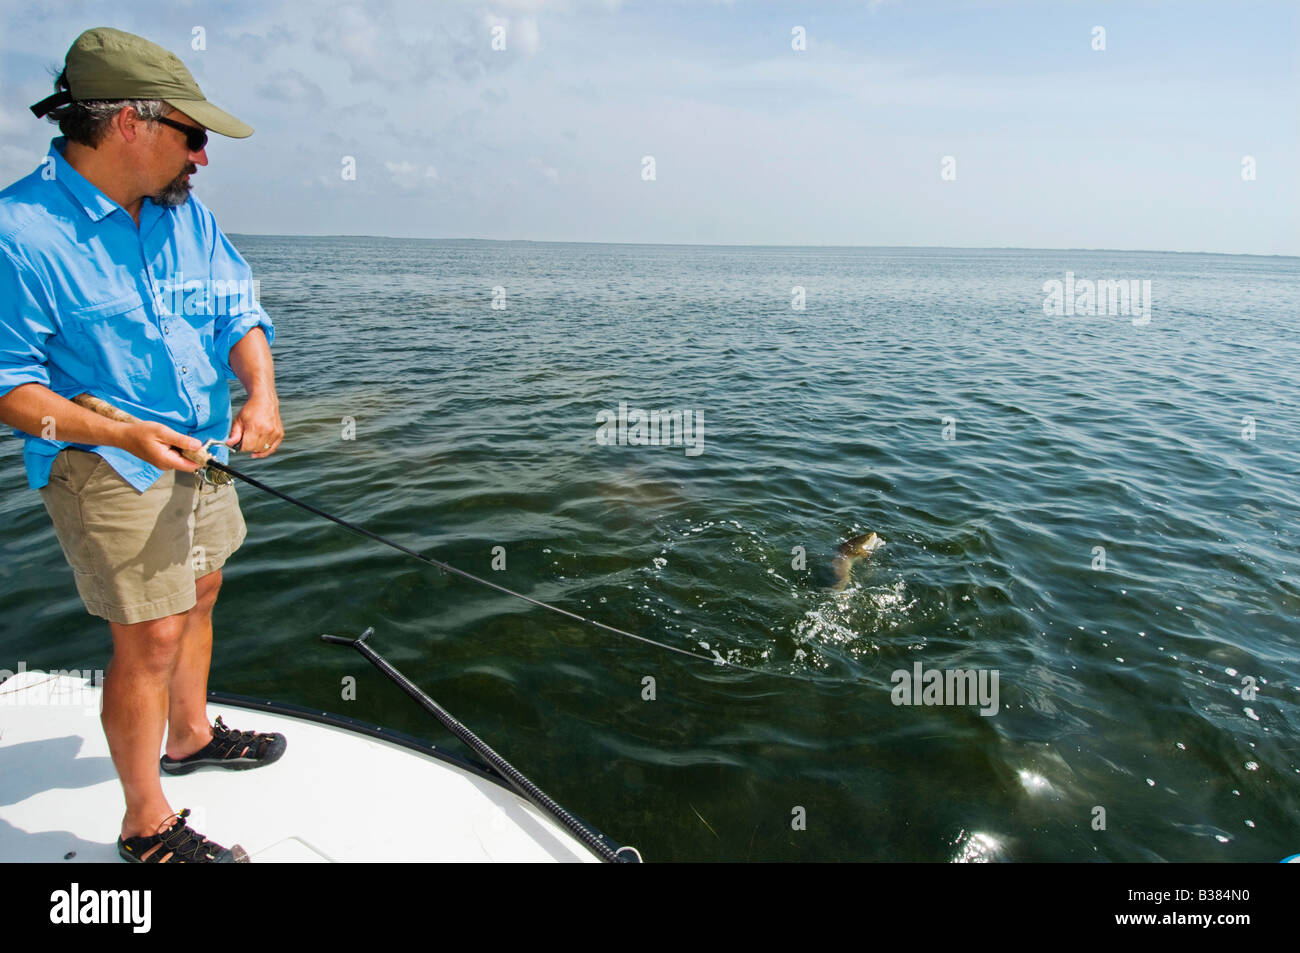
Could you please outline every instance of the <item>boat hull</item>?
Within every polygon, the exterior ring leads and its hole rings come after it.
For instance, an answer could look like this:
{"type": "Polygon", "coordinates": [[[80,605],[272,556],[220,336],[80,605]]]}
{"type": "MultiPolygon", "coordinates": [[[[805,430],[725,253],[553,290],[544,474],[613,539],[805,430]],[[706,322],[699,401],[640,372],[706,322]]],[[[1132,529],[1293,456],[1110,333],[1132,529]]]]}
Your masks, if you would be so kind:
{"type": "MultiPolygon", "coordinates": [[[[190,826],[222,845],[241,844],[256,862],[597,862],[597,858],[567,831],[483,768],[411,737],[335,715],[215,693],[209,699],[208,713],[238,728],[283,732],[289,745],[281,761],[252,771],[201,770],[185,776],[163,776],[163,790],[174,809],[191,808],[190,826]]],[[[25,671],[0,684],[0,862],[120,862],[115,843],[123,808],[122,794],[99,720],[100,689],[85,679],[25,671]]]]}

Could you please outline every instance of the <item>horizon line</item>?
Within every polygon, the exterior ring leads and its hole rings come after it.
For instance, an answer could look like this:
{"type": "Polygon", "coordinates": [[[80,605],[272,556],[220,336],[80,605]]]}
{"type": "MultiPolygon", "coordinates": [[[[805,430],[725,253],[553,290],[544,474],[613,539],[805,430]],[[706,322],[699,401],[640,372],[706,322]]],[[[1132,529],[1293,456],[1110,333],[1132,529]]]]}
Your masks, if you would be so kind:
{"type": "Polygon", "coordinates": [[[520,239],[457,238],[379,235],[358,233],[297,234],[266,232],[242,232],[230,231],[229,236],[282,238],[356,238],[402,241],[449,242],[470,242],[508,244],[622,245],[633,246],[704,248],[756,248],[833,249],[892,249],[965,251],[1110,252],[1276,258],[1300,259],[1300,254],[1202,251],[1184,251],[1161,249],[1089,247],[972,246],[908,245],[798,244],[665,242],[591,241],[520,239]]]}

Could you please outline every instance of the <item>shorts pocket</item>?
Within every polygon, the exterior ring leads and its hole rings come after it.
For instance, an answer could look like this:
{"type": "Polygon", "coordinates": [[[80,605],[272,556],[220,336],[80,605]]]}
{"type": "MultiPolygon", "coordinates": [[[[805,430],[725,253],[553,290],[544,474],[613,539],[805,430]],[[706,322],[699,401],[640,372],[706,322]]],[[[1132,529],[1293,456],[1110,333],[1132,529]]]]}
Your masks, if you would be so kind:
{"type": "Polygon", "coordinates": [[[50,475],[50,481],[76,496],[80,496],[91,481],[103,466],[108,466],[107,462],[100,454],[76,449],[64,449],[56,456],[50,475]]]}

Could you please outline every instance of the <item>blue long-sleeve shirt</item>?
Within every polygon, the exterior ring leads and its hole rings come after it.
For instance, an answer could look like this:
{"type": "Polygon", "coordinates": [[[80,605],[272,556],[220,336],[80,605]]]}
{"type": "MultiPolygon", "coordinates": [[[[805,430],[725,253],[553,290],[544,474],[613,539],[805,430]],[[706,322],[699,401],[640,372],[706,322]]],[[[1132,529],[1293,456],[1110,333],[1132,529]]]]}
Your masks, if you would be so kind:
{"type": "MultiPolygon", "coordinates": [[[[138,226],[127,212],[72,168],[63,157],[64,138],[53,139],[48,155],[34,172],[0,192],[0,397],[23,383],[40,383],[67,399],[87,391],[141,419],[156,421],[204,441],[227,438],[233,421],[227,381],[236,379],[229,363],[230,349],[248,332],[259,325],[273,341],[274,325],[258,303],[250,268],[220,230],[211,212],[193,195],[182,206],[162,207],[145,198],[138,226]]],[[[163,471],[118,448],[60,442],[55,421],[38,436],[25,434],[24,461],[30,487],[46,485],[54,457],[63,447],[74,446],[100,453],[122,477],[141,492],[157,480],[163,471]]],[[[217,443],[210,449],[220,462],[228,462],[228,447],[217,443]]]]}

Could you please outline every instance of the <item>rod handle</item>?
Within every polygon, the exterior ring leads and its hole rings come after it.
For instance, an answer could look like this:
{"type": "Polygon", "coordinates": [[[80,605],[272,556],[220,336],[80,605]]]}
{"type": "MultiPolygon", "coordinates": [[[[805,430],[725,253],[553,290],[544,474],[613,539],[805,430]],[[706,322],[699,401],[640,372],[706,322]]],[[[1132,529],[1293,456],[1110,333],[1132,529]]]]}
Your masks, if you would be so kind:
{"type": "MultiPolygon", "coordinates": [[[[124,423],[139,423],[140,421],[128,413],[88,393],[83,393],[72,399],[74,403],[111,420],[124,423]]],[[[184,458],[203,467],[211,460],[211,455],[204,451],[174,448],[184,458]]]]}

